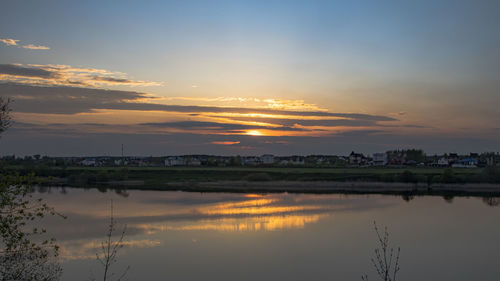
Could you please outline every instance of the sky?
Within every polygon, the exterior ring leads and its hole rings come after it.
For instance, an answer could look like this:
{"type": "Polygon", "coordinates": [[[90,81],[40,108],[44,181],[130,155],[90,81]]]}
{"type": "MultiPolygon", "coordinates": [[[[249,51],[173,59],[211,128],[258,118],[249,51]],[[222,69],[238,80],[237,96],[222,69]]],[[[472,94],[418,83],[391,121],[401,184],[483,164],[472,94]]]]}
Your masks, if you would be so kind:
{"type": "Polygon", "coordinates": [[[352,150],[369,154],[393,149],[420,148],[428,153],[500,151],[500,31],[500,2],[493,1],[143,1],[16,1],[4,0],[0,12],[0,96],[11,99],[13,126],[0,137],[0,155],[26,155],[39,154],[55,156],[104,155],[120,155],[122,143],[127,155],[154,156],[188,154],[255,155],[270,153],[277,155],[349,154],[352,150]]]}

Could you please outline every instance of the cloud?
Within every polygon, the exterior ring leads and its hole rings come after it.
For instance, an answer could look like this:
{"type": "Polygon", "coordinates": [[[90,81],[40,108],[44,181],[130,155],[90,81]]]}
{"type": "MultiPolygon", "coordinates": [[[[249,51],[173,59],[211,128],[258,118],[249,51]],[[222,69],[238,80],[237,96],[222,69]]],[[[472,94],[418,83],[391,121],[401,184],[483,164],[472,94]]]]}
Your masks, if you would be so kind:
{"type": "Polygon", "coordinates": [[[0,75],[4,75],[15,76],[39,78],[48,79],[58,79],[58,73],[49,70],[38,68],[30,67],[26,67],[18,65],[12,64],[0,64],[0,75]]]}
{"type": "Polygon", "coordinates": [[[0,42],[1,42],[7,45],[8,46],[16,46],[19,41],[19,40],[8,38],[0,38],[0,42]]]}
{"type": "Polygon", "coordinates": [[[397,119],[387,116],[351,113],[335,113],[320,111],[296,111],[260,108],[227,107],[205,106],[195,106],[173,105],[146,103],[138,103],[130,102],[126,104],[111,104],[107,105],[106,109],[117,109],[140,110],[153,110],[184,113],[225,113],[248,114],[274,114],[296,116],[336,117],[349,118],[364,120],[385,121],[398,121],[397,119]]]}
{"type": "Polygon", "coordinates": [[[132,91],[123,91],[63,86],[48,86],[44,87],[9,83],[0,84],[0,95],[12,97],[14,100],[12,107],[15,112],[34,113],[61,114],[73,114],[87,112],[92,112],[94,108],[102,107],[106,104],[123,103],[127,100],[134,100],[147,97],[147,95],[132,91]]]}
{"type": "MultiPolygon", "coordinates": [[[[305,117],[332,117],[364,121],[399,121],[393,117],[355,113],[336,113],[321,111],[297,111],[260,108],[230,107],[206,106],[175,105],[155,103],[151,102],[154,98],[153,96],[143,93],[131,91],[110,90],[91,88],[60,86],[44,86],[44,87],[14,83],[4,83],[0,85],[0,94],[6,96],[15,97],[25,97],[12,105],[18,112],[43,113],[61,113],[70,114],[86,112],[92,112],[97,109],[108,110],[162,111],[167,112],[189,114],[258,114],[305,117]],[[148,102],[141,102],[145,99],[149,99],[148,102]]],[[[22,69],[23,73],[27,75],[27,69],[22,69]]],[[[12,67],[6,67],[12,72],[12,67]]],[[[17,67],[13,70],[20,71],[17,67]]]]}
{"type": "Polygon", "coordinates": [[[30,44],[28,45],[24,45],[21,47],[25,49],[36,50],[48,50],[51,48],[46,46],[40,45],[36,45],[30,44]]]}
{"type": "Polygon", "coordinates": [[[304,128],[299,128],[284,126],[276,127],[266,126],[250,125],[230,123],[207,122],[201,121],[181,121],[177,122],[169,122],[147,123],[142,123],[138,125],[177,129],[188,130],[204,130],[221,131],[223,130],[228,132],[239,133],[244,132],[250,130],[263,130],[286,131],[312,131],[304,128]]]}
{"type": "Polygon", "coordinates": [[[253,107],[273,109],[282,110],[305,111],[328,111],[321,108],[315,104],[307,103],[303,100],[274,99],[247,98],[239,97],[217,97],[213,98],[201,97],[168,97],[162,99],[165,101],[179,101],[181,102],[188,101],[195,104],[200,103],[207,106],[207,103],[215,103],[220,106],[224,104],[231,105],[238,104],[243,104],[247,107],[253,107]]]}
{"type": "Polygon", "coordinates": [[[240,144],[240,141],[214,141],[212,142],[211,143],[211,144],[220,145],[231,145],[240,144]]]}
{"type": "Polygon", "coordinates": [[[292,119],[282,118],[253,117],[231,117],[227,119],[238,121],[250,121],[267,123],[272,124],[276,124],[284,126],[293,126],[297,125],[304,126],[310,126],[333,127],[343,127],[347,126],[354,127],[377,126],[381,126],[376,122],[379,120],[365,120],[368,118],[364,115],[363,119],[302,119],[298,119],[290,118],[292,119]]]}
{"type": "MultiPolygon", "coordinates": [[[[50,50],[50,47],[41,45],[28,44],[28,45],[19,46],[21,47],[21,48],[33,50],[50,50]]],[[[10,38],[0,38],[0,42],[1,42],[8,46],[18,46],[18,42],[21,40],[18,40],[10,38]]]]}
{"type": "Polygon", "coordinates": [[[95,87],[120,85],[131,86],[158,86],[162,84],[158,82],[127,79],[124,73],[105,70],[101,69],[74,67],[67,65],[39,65],[31,64],[26,66],[10,64],[0,64],[0,81],[9,82],[20,83],[28,85],[57,86],[72,86],[95,87]],[[40,75],[41,72],[45,75],[40,75]]]}

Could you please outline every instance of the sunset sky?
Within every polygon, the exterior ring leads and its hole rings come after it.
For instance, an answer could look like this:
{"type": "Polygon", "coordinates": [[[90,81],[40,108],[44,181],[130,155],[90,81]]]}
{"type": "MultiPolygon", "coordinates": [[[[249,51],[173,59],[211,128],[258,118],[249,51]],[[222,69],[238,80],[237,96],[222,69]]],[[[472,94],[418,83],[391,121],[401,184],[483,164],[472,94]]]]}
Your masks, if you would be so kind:
{"type": "Polygon", "coordinates": [[[119,155],[123,144],[127,155],[163,155],[186,154],[257,155],[268,153],[279,155],[335,154],[346,155],[352,150],[369,153],[401,148],[420,148],[429,153],[455,152],[464,153],[500,150],[500,1],[139,1],[7,1],[2,1],[0,12],[0,96],[12,98],[13,124],[0,138],[0,154],[68,156],[87,155],[119,155]]]}

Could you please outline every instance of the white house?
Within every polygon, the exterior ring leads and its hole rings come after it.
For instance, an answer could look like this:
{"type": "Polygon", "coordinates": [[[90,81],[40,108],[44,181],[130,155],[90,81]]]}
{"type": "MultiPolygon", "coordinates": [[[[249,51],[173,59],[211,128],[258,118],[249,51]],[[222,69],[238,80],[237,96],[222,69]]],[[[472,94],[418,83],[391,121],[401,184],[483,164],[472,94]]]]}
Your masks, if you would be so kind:
{"type": "Polygon", "coordinates": [[[260,159],[259,157],[251,156],[245,156],[247,157],[242,157],[241,160],[243,166],[254,166],[260,164],[260,159]]]}
{"type": "Polygon", "coordinates": [[[186,161],[184,157],[180,156],[170,156],[165,159],[165,166],[182,166],[186,165],[186,161]]]}
{"type": "Polygon", "coordinates": [[[387,154],[385,153],[374,153],[373,156],[373,165],[379,166],[383,166],[387,164],[387,154]]]}
{"type": "Polygon", "coordinates": [[[87,158],[82,161],[81,162],[82,165],[87,166],[96,166],[96,160],[91,158],[87,158]]]}
{"type": "Polygon", "coordinates": [[[273,164],[275,161],[274,155],[269,154],[265,154],[260,157],[262,163],[265,164],[273,164]]]}
{"type": "Polygon", "coordinates": [[[449,166],[449,160],[445,157],[441,157],[437,162],[438,166],[449,166]]]}

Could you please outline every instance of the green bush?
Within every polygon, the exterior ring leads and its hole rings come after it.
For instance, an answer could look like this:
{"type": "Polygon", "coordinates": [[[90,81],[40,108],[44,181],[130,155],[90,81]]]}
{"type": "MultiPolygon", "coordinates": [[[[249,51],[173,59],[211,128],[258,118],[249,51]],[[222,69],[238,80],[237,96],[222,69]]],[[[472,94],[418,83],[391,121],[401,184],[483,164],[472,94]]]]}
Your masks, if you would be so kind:
{"type": "Polygon", "coordinates": [[[244,180],[249,181],[271,181],[272,179],[270,175],[266,173],[253,173],[246,175],[244,178],[244,180]]]}
{"type": "Polygon", "coordinates": [[[484,168],[482,172],[482,180],[491,183],[500,183],[500,168],[498,167],[491,166],[484,168]]]}
{"type": "Polygon", "coordinates": [[[442,174],[441,177],[441,182],[444,183],[455,183],[456,181],[456,179],[452,169],[445,169],[442,174]]]}

